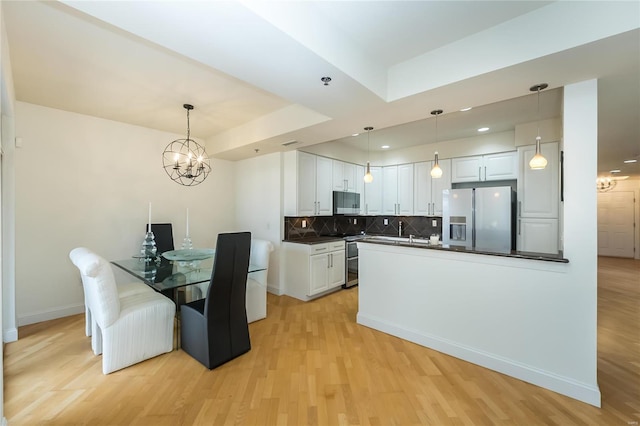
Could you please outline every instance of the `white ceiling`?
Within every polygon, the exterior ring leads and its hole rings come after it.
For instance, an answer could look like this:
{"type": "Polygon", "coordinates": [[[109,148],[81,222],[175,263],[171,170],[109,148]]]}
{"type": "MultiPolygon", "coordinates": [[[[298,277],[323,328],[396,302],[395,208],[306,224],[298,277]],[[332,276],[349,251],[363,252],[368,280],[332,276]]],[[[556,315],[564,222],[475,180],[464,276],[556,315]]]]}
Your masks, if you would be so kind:
{"type": "Polygon", "coordinates": [[[191,113],[191,135],[206,141],[207,150],[212,157],[234,160],[285,149],[281,143],[297,140],[288,150],[338,139],[349,144],[349,135],[369,126],[393,142],[392,148],[434,142],[430,110],[441,108],[446,112],[439,118],[438,141],[474,136],[478,126],[487,125],[491,132],[512,130],[516,124],[537,120],[535,96],[528,87],[545,81],[550,87],[541,93],[541,118],[561,115],[561,86],[593,78],[599,78],[599,174],[618,167],[625,174],[640,175],[640,164],[623,164],[623,160],[640,157],[640,2],[578,1],[194,1],[44,2],[2,1],[2,14],[6,25],[16,98],[22,101],[181,134],[186,132],[185,102],[196,106],[191,113]],[[320,80],[324,75],[333,78],[327,87],[320,80]],[[467,105],[475,108],[464,114],[457,111],[467,105]]]}

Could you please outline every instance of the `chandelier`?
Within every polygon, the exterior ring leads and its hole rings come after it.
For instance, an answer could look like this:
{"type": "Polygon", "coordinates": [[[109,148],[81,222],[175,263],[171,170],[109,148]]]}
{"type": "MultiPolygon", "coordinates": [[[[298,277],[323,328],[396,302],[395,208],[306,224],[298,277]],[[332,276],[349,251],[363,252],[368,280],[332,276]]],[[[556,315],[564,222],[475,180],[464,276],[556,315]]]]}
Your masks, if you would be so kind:
{"type": "Polygon", "coordinates": [[[605,192],[613,189],[616,185],[617,181],[611,178],[607,177],[596,178],[596,184],[597,190],[601,192],[605,192]]]}
{"type": "Polygon", "coordinates": [[[187,104],[182,105],[187,111],[187,135],[186,139],[178,139],[168,144],[163,153],[163,166],[165,171],[173,181],[185,186],[194,186],[203,182],[211,171],[210,161],[203,147],[190,138],[189,111],[194,109],[193,105],[187,104]]]}

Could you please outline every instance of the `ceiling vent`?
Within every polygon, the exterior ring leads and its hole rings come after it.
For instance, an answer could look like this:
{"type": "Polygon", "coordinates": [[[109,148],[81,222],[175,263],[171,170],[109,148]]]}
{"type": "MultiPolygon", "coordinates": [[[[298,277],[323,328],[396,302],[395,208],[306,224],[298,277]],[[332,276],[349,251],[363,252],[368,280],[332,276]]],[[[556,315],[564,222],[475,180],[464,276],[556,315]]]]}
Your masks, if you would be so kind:
{"type": "Polygon", "coordinates": [[[282,143],[282,146],[288,146],[299,143],[299,142],[295,140],[291,140],[293,141],[290,141],[282,143]]]}

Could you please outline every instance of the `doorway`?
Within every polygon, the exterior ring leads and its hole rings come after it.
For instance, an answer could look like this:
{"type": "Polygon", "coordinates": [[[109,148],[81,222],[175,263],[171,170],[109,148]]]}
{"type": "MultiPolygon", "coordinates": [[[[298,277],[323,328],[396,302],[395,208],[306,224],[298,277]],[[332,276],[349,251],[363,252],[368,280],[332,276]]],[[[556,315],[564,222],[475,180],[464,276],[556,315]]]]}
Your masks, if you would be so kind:
{"type": "Polygon", "coordinates": [[[608,192],[598,193],[598,255],[629,258],[633,258],[635,254],[635,247],[634,220],[635,216],[634,207],[635,196],[633,191],[614,191],[608,192]]]}

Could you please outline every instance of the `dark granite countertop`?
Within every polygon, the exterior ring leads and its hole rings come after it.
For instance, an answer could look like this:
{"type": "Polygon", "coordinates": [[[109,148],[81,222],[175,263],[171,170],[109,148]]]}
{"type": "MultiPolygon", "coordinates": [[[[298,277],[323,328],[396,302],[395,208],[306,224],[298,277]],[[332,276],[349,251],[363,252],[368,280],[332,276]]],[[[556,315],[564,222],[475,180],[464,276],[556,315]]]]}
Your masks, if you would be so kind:
{"type": "Polygon", "coordinates": [[[335,241],[343,241],[344,238],[337,236],[318,236],[314,237],[309,237],[294,239],[286,239],[282,242],[312,245],[310,244],[318,244],[330,242],[335,241]]]}
{"type": "Polygon", "coordinates": [[[507,251],[493,251],[467,248],[463,246],[453,246],[440,244],[434,245],[428,244],[427,240],[417,239],[412,243],[408,241],[393,240],[388,237],[378,238],[380,237],[372,236],[358,241],[361,242],[384,245],[398,246],[415,248],[458,252],[515,258],[544,261],[563,263],[569,263],[569,260],[562,257],[562,252],[555,254],[538,253],[517,251],[513,250],[507,251]]]}

